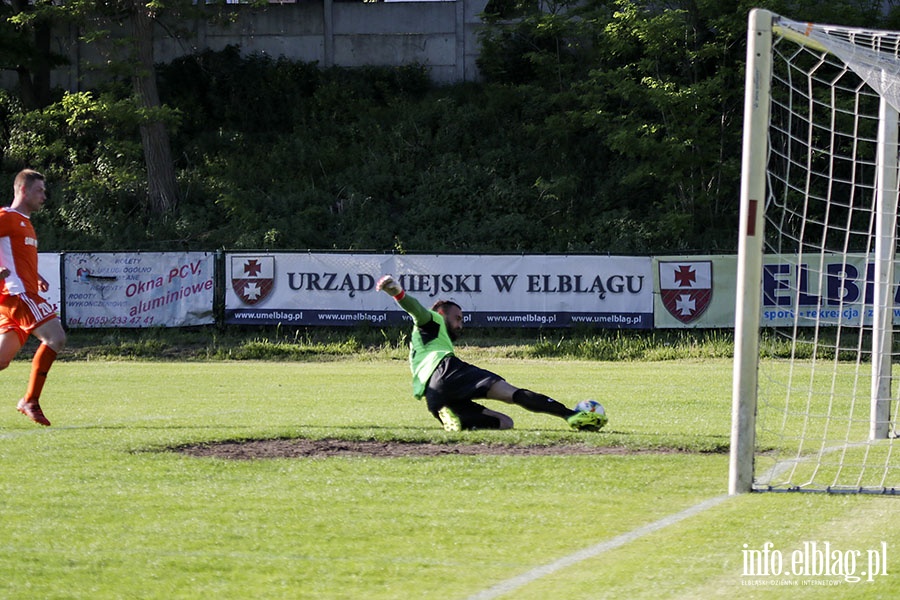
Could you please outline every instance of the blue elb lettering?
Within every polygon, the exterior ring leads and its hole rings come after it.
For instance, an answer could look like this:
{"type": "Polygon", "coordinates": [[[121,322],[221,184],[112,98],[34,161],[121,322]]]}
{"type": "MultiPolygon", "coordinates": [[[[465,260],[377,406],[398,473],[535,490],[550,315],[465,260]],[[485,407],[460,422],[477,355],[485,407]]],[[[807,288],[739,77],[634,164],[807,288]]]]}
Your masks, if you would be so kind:
{"type": "Polygon", "coordinates": [[[763,304],[766,306],[790,306],[792,302],[790,290],[790,265],[786,264],[781,264],[777,265],[764,265],[763,270],[763,304]],[[787,292],[782,295],[782,291],[787,292]]]}
{"type": "Polygon", "coordinates": [[[860,297],[860,290],[859,286],[856,282],[859,276],[859,270],[853,265],[836,263],[827,265],[826,270],[828,274],[827,279],[827,296],[829,305],[838,305],[842,303],[853,303],[858,301],[860,297]]]}

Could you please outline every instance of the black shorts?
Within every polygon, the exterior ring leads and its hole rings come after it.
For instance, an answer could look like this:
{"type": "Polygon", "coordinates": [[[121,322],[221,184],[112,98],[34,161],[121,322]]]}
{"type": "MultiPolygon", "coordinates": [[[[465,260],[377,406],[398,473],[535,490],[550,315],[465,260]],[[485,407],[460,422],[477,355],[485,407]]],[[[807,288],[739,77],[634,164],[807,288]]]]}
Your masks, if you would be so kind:
{"type": "Polygon", "coordinates": [[[425,397],[428,409],[437,419],[439,409],[446,406],[452,409],[460,419],[464,429],[481,428],[496,428],[500,425],[497,417],[484,414],[485,407],[473,401],[477,398],[485,398],[489,389],[497,382],[504,379],[498,375],[465,362],[452,355],[443,359],[431,376],[425,391],[425,397]]]}

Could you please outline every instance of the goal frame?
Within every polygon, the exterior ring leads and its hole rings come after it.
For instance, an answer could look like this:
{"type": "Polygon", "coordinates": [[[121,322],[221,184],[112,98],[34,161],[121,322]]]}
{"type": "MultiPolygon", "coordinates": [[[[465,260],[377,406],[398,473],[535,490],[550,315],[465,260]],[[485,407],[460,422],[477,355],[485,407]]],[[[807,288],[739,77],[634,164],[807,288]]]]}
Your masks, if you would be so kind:
{"type": "MultiPolygon", "coordinates": [[[[733,372],[731,441],[729,463],[729,495],[749,492],[753,490],[759,372],[762,277],[765,244],[765,216],[771,83],[773,70],[772,36],[776,33],[793,41],[820,50],[827,50],[817,42],[793,30],[778,28],[774,12],[753,8],[748,17],[739,231],[736,283],[734,368],[733,372]]],[[[887,439],[890,434],[892,319],[893,297],[892,293],[897,221],[898,111],[882,97],[880,101],[876,164],[872,338],[872,367],[869,440],[887,439]]]]}

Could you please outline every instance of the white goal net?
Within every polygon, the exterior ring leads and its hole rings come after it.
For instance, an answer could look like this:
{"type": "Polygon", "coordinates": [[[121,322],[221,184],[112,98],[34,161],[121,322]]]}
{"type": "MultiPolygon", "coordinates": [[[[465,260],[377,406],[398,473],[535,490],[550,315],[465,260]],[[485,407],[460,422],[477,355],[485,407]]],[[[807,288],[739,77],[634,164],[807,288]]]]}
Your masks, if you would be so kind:
{"type": "Polygon", "coordinates": [[[794,22],[760,9],[750,13],[744,134],[730,486],[730,493],[765,490],[900,494],[900,446],[895,441],[898,387],[892,372],[898,344],[893,332],[900,322],[900,272],[896,266],[898,178],[898,110],[900,106],[900,33],[794,22]]]}

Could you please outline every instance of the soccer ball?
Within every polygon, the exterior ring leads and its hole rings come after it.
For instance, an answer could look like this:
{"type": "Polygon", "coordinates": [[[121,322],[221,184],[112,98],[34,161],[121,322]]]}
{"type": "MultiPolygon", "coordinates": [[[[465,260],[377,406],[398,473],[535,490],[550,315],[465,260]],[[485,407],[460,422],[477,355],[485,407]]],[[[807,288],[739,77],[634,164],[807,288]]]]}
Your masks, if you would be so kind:
{"type": "Polygon", "coordinates": [[[605,410],[602,404],[592,399],[580,401],[575,407],[574,410],[578,412],[592,412],[604,415],[606,414],[605,410]]]}

